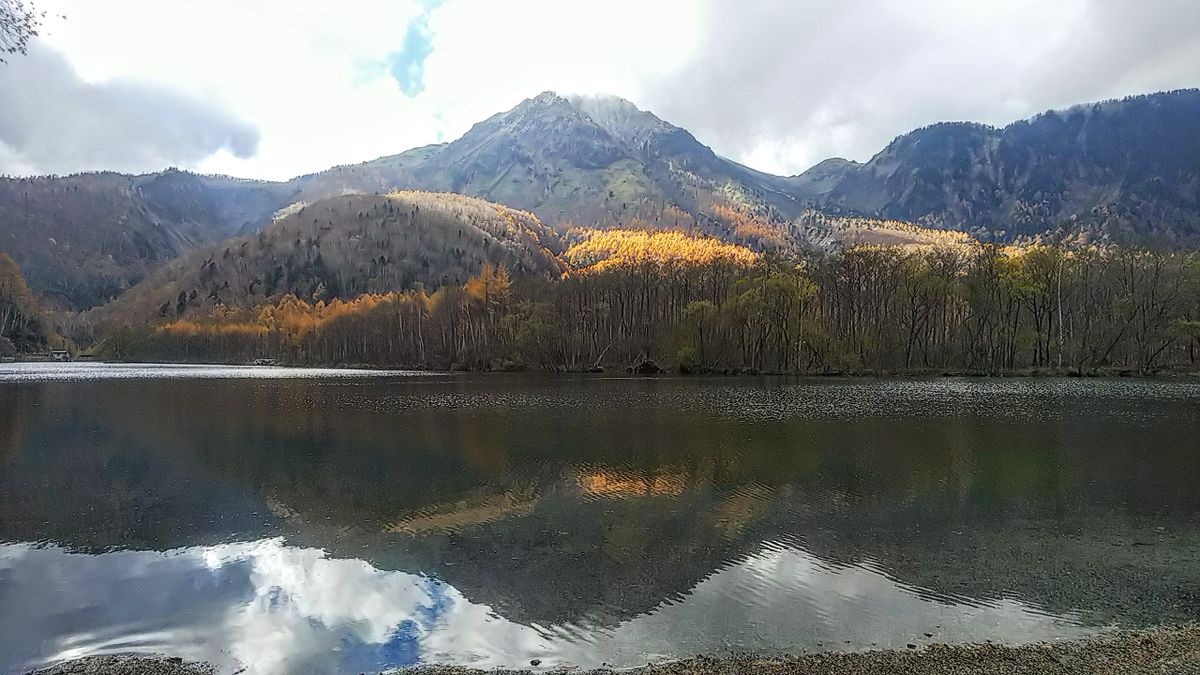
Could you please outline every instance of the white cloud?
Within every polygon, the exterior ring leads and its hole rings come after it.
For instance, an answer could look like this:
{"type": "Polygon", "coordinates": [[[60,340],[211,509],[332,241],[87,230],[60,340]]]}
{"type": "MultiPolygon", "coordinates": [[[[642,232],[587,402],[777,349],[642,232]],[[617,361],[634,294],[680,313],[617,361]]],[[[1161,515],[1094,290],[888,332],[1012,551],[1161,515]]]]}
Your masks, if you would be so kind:
{"type": "MultiPolygon", "coordinates": [[[[379,669],[384,644],[428,663],[468,664],[480,668],[514,667],[540,658],[546,666],[636,666],[656,659],[719,651],[721,644],[762,652],[795,649],[796,641],[901,648],[922,631],[936,629],[939,643],[977,642],[985,636],[1011,643],[1080,638],[1096,631],[1076,625],[1074,616],[1055,617],[1015,599],[964,603],[932,599],[868,566],[831,566],[802,550],[770,545],[711,574],[679,598],[664,599],[654,610],[610,626],[592,626],[586,616],[573,623],[542,627],[514,623],[431,577],[378,569],[361,560],[331,558],[319,549],[289,547],[277,538],[167,552],[130,551],[85,555],[21,544],[0,545],[0,580],[10,602],[0,607],[0,666],[28,668],[85,655],[134,651],[165,653],[260,675],[303,671],[354,672],[379,669]]],[[[552,592],[548,585],[532,592],[552,592]]]]}
{"type": "Polygon", "coordinates": [[[116,80],[94,83],[84,82],[59,53],[35,43],[27,55],[0,70],[0,169],[6,173],[62,173],[94,167],[138,172],[143,167],[193,163],[221,150],[234,157],[251,157],[259,142],[257,130],[203,100],[164,87],[116,80]]]}
{"type": "Polygon", "coordinates": [[[794,174],[832,155],[865,161],[898,134],[938,121],[967,120],[1001,125],[1052,108],[1088,101],[1200,84],[1200,41],[1195,40],[1194,27],[1200,24],[1200,5],[1191,0],[1166,0],[1149,4],[1114,0],[1017,0],[961,2],[950,0],[800,0],[783,4],[774,0],[703,0],[710,9],[702,42],[710,47],[695,60],[647,89],[644,103],[689,129],[720,151],[764,170],[794,174]]]}
{"type": "Polygon", "coordinates": [[[360,76],[364,69],[399,48],[407,24],[421,13],[419,3],[360,0],[344,5],[310,1],[272,0],[250,3],[227,0],[203,3],[160,2],[156,0],[117,0],[100,4],[87,0],[61,0],[53,10],[67,15],[67,20],[52,22],[46,42],[66,55],[86,79],[99,82],[115,77],[180,87],[242,117],[262,131],[258,155],[246,161],[221,154],[199,165],[203,169],[255,176],[281,178],[343,162],[359,161],[427,141],[436,131],[436,121],[401,94],[396,83],[382,71],[366,81],[360,76]]]}
{"type": "Polygon", "coordinates": [[[449,0],[430,9],[429,24],[434,49],[425,62],[425,90],[408,98],[384,66],[389,55],[402,49],[407,26],[423,13],[420,1],[351,0],[331,6],[328,2],[275,0],[251,3],[228,0],[200,4],[131,0],[96,3],[86,0],[55,0],[48,6],[68,19],[51,23],[46,43],[65,54],[85,79],[100,83],[115,77],[182,88],[248,120],[262,132],[259,152],[251,159],[239,159],[223,151],[196,165],[203,170],[279,179],[341,163],[356,162],[460,135],[475,122],[546,89],[580,93],[613,92],[633,97],[642,79],[678,68],[698,49],[698,31],[685,2],[640,3],[633,0],[616,0],[601,8],[548,0],[522,0],[506,3],[477,0],[449,0]],[[677,30],[663,31],[667,23],[677,23],[677,30]]]}
{"type": "Polygon", "coordinates": [[[1112,96],[1200,84],[1194,69],[1200,50],[1190,28],[1200,22],[1200,5],[1189,0],[1166,0],[1149,6],[1114,0],[998,0],[966,3],[947,0],[800,0],[783,4],[774,0],[612,0],[601,4],[556,0],[345,0],[166,2],[159,0],[43,0],[43,7],[68,18],[49,22],[47,39],[89,83],[129,80],[194,96],[253,125],[262,134],[256,155],[243,159],[221,150],[188,166],[240,175],[282,178],[340,163],[356,162],[457,136],[479,121],[547,88],[567,93],[613,93],[630,99],[689,129],[720,152],[762,169],[793,174],[830,155],[865,160],[891,138],[916,126],[950,118],[1002,123],[1052,107],[1112,96]],[[389,57],[403,51],[409,32],[430,40],[420,86],[408,86],[408,97],[388,70],[389,57]]]}

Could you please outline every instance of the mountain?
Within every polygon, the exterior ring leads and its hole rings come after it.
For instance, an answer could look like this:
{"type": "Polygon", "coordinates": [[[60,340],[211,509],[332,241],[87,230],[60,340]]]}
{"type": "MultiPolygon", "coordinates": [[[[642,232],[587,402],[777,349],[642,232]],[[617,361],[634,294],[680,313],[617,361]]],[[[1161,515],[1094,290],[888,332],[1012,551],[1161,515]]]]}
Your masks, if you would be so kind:
{"type": "Polygon", "coordinates": [[[287,198],[285,185],[193,174],[170,170],[161,173],[135,176],[112,173],[81,174],[64,177],[0,179],[0,251],[8,253],[25,272],[29,284],[44,300],[55,306],[78,309],[99,305],[123,293],[164,263],[205,243],[227,239],[249,223],[262,223],[287,198]]]}
{"type": "Polygon", "coordinates": [[[799,192],[827,210],[926,223],[942,228],[968,231],[985,238],[1005,241],[1059,231],[1078,240],[1194,246],[1200,242],[1200,90],[1185,90],[1085,105],[1049,112],[1000,128],[964,123],[939,123],[901,136],[865,164],[830,159],[792,180],[799,192]]]}
{"type": "Polygon", "coordinates": [[[689,224],[706,224],[709,205],[715,200],[730,202],[781,222],[800,211],[800,203],[787,192],[788,180],[758,172],[717,155],[685,130],[671,125],[617,97],[563,97],[548,91],[473,126],[463,137],[450,143],[428,146],[357,165],[340,167],[296,179],[302,200],[346,192],[383,192],[407,187],[463,193],[525,209],[562,228],[571,225],[628,225],[636,219],[649,225],[671,224],[684,214],[689,224]]]}
{"type": "Polygon", "coordinates": [[[534,215],[460,194],[401,192],[384,196],[357,194],[332,197],[294,210],[259,232],[199,248],[171,262],[113,302],[89,313],[100,326],[120,322],[136,324],[208,313],[218,306],[228,309],[248,309],[288,293],[307,300],[351,299],[362,294],[401,290],[420,284],[430,288],[464,282],[487,264],[504,266],[516,276],[559,275],[562,271],[560,238],[534,215]]]}
{"type": "Polygon", "coordinates": [[[29,284],[42,296],[65,308],[84,309],[108,302],[168,262],[202,246],[238,234],[254,233],[272,222],[276,212],[289,212],[336,195],[385,193],[410,188],[472,195],[533,212],[562,231],[573,225],[694,228],[735,240],[740,221],[764,219],[783,224],[799,208],[786,192],[787,180],[757,172],[718,156],[691,135],[622,100],[611,97],[569,99],[546,92],[475,125],[458,140],[350,166],[342,166],[279,183],[197,175],[174,170],[139,176],[106,173],[0,180],[0,250],[9,252],[29,274],[29,284]],[[712,215],[714,203],[727,204],[725,221],[712,215]]]}
{"type": "Polygon", "coordinates": [[[340,167],[298,180],[302,195],[318,197],[344,191],[386,191],[406,186],[418,186],[423,189],[466,194],[538,212],[544,217],[563,219],[581,211],[597,216],[617,199],[626,204],[662,199],[661,191],[619,142],[561,97],[545,93],[473,126],[463,137],[451,143],[428,147],[350,167],[340,167]]]}
{"type": "Polygon", "coordinates": [[[764,251],[835,247],[849,241],[910,239],[910,228],[887,225],[885,236],[870,235],[873,220],[906,221],[1004,242],[1043,237],[1186,247],[1200,245],[1200,90],[1185,90],[1079,106],[997,128],[971,123],[940,123],[900,136],[866,163],[832,158],[793,178],[768,175],[719,156],[685,130],[616,97],[563,97],[548,91],[479,123],[457,140],[274,183],[173,171],[137,176],[110,173],[0,180],[0,251],[10,254],[25,272],[30,286],[48,307],[84,309],[110,301],[173,259],[232,236],[255,233],[279,218],[335,196],[416,189],[466,194],[529,212],[560,233],[573,227],[688,230],[764,251]],[[840,237],[844,217],[853,218],[855,237],[840,237]]]}

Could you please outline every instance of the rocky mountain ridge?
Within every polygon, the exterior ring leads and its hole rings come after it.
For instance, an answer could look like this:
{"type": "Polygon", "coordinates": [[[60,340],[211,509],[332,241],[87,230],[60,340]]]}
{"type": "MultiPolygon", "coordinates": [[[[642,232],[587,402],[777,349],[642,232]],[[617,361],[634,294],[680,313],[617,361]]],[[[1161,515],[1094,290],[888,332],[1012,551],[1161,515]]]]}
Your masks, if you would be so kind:
{"type": "Polygon", "coordinates": [[[816,211],[832,216],[915,222],[927,227],[964,231],[983,240],[1006,242],[1037,238],[1193,247],[1200,238],[1200,90],[1184,90],[1078,106],[996,128],[971,123],[940,123],[900,136],[867,163],[829,159],[794,177],[773,176],[722,157],[687,132],[617,97],[564,97],[548,91],[479,123],[457,140],[278,182],[201,175],[175,170],[137,176],[105,172],[72,176],[0,179],[0,250],[12,256],[46,305],[79,310],[109,302],[176,257],[235,235],[253,234],[280,218],[328,198],[348,194],[386,194],[403,188],[460,193],[531,212],[560,233],[572,227],[621,227],[689,230],[760,249],[795,249],[825,244],[810,240],[801,221],[816,211]]]}

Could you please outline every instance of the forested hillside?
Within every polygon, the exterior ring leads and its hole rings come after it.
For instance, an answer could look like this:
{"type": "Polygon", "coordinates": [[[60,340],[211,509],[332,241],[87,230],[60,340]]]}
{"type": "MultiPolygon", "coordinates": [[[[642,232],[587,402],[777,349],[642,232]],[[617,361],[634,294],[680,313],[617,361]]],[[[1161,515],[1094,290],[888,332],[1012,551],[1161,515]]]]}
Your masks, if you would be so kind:
{"type": "Polygon", "coordinates": [[[684,372],[1003,372],[1032,368],[1083,373],[1109,371],[1153,372],[1166,368],[1196,368],[1200,342],[1200,258],[1190,255],[1112,249],[1006,248],[980,244],[905,248],[864,246],[789,262],[704,238],[609,232],[576,245],[567,256],[584,264],[560,279],[514,277],[489,265],[464,284],[373,295],[331,304],[291,295],[248,312],[210,315],[122,333],[110,348],[135,358],[245,361],[260,356],[307,364],[358,364],[442,368],[517,368],[584,370],[598,368],[678,369],[684,372]]]}
{"type": "Polygon", "coordinates": [[[1200,243],[1200,90],[1186,90],[1071,107],[1017,122],[1001,129],[969,123],[938,124],[901,136],[864,165],[847,162],[823,163],[797,179],[797,186],[809,191],[822,207],[871,216],[913,221],[966,231],[983,238],[1002,241],[1057,232],[1076,241],[1114,241],[1128,244],[1149,243],[1191,247],[1200,243]]]}
{"type": "Polygon", "coordinates": [[[434,287],[461,284],[487,264],[502,266],[520,276],[556,276],[562,272],[558,237],[531,214],[460,195],[401,191],[387,196],[349,195],[332,198],[296,209],[258,233],[211,245],[173,262],[110,305],[94,310],[90,315],[101,327],[118,323],[136,324],[254,307],[287,294],[313,302],[354,299],[360,295],[408,289],[415,286],[434,287]]]}
{"type": "MultiPolygon", "coordinates": [[[[254,253],[254,238],[215,246],[233,235],[253,235],[285,216],[315,208],[329,198],[358,194],[364,199],[402,189],[427,189],[475,195],[535,214],[546,229],[561,234],[577,229],[671,230],[712,237],[762,253],[793,256],[861,243],[919,245],[966,241],[1148,244],[1183,251],[1200,243],[1200,91],[1188,90],[1088,105],[1045,114],[998,129],[976,124],[937,124],[902,136],[865,164],[829,159],[796,178],[771,177],[721,157],[686,131],[614,97],[566,98],[546,92],[476,125],[458,140],[277,183],[168,171],[140,176],[104,173],[59,177],[0,179],[0,247],[17,261],[42,304],[56,309],[83,310],[112,301],[173,260],[211,244],[216,251],[212,266],[225,272],[225,249],[254,253]],[[969,239],[933,234],[934,229],[969,233],[969,239]]],[[[484,259],[454,260],[455,245],[435,241],[430,251],[418,252],[401,239],[378,250],[387,259],[401,243],[421,269],[396,268],[385,274],[357,269],[349,276],[326,281],[320,270],[292,280],[279,259],[249,273],[246,282],[230,278],[232,301],[263,299],[282,290],[304,290],[312,279],[365,292],[405,290],[411,283],[461,283],[484,259]]],[[[185,306],[224,294],[197,281],[184,281],[185,306]]],[[[269,233],[272,249],[262,260],[285,254],[281,236],[269,233]]],[[[296,269],[317,263],[290,251],[296,269]]],[[[147,295],[139,291],[122,306],[145,304],[147,295]]],[[[165,277],[175,286],[183,270],[177,268],[165,277]]],[[[283,227],[299,233],[299,220],[283,227]]]]}
{"type": "Polygon", "coordinates": [[[616,97],[566,98],[547,91],[474,126],[458,140],[356,165],[340,167],[294,180],[304,198],[317,198],[346,191],[387,191],[408,186],[473,195],[537,213],[547,223],[561,226],[628,226],[635,220],[656,224],[673,221],[679,211],[692,222],[707,220],[712,202],[739,205],[781,223],[800,209],[797,200],[783,191],[787,180],[754,171],[717,155],[685,130],[674,126],[616,97]]]}
{"type": "Polygon", "coordinates": [[[10,256],[0,253],[0,357],[45,350],[48,345],[51,330],[34,297],[21,274],[20,268],[10,256]]]}
{"type": "Polygon", "coordinates": [[[228,238],[247,224],[266,218],[276,207],[275,186],[254,182],[169,171],[145,176],[130,176],[113,173],[80,174],[72,176],[0,179],[0,250],[12,256],[26,273],[30,285],[48,304],[67,309],[85,309],[115,298],[167,262],[203,244],[228,238]]]}
{"type": "Polygon", "coordinates": [[[1081,242],[1153,243],[1189,248],[1200,241],[1200,90],[1184,90],[1083,105],[1045,113],[1000,129],[973,123],[939,123],[902,135],[865,164],[839,159],[825,160],[800,176],[784,178],[758,172],[717,155],[687,132],[617,97],[564,98],[547,92],[480,123],[456,141],[296,179],[302,193],[320,196],[346,190],[379,191],[407,185],[472,194],[537,212],[549,224],[604,227],[677,226],[679,222],[726,239],[756,229],[759,246],[801,246],[811,242],[792,237],[794,220],[812,208],[831,214],[914,222],[1000,242],[1055,237],[1081,242]]]}
{"type": "Polygon", "coordinates": [[[788,214],[799,211],[794,199],[781,190],[786,180],[756,172],[718,156],[684,130],[668,124],[622,99],[606,98],[570,100],[548,92],[477,124],[459,140],[275,183],[204,176],[175,171],[136,177],[109,173],[0,180],[0,247],[36,273],[29,279],[36,292],[64,307],[85,309],[111,300],[169,261],[208,243],[267,227],[276,211],[290,212],[331,197],[352,194],[382,194],[412,188],[472,195],[536,213],[542,221],[562,232],[573,227],[618,227],[696,230],[765,249],[799,245],[786,237],[788,214]]]}

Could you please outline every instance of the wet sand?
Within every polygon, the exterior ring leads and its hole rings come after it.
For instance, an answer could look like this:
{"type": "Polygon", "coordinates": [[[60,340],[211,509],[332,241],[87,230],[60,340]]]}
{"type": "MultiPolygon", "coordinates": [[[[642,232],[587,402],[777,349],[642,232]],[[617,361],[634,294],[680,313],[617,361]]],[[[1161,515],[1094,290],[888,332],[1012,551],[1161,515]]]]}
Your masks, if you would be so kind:
{"type": "MultiPolygon", "coordinates": [[[[1200,626],[1116,633],[1083,641],[1019,646],[979,645],[957,646],[934,645],[919,649],[840,653],[821,653],[790,657],[759,657],[751,655],[697,658],[621,671],[602,670],[588,671],[591,675],[619,672],[635,675],[978,675],[1200,675],[1200,626]]],[[[89,657],[40,671],[35,675],[212,675],[212,669],[202,664],[188,664],[175,659],[135,657],[89,657]]],[[[485,671],[443,666],[423,666],[399,671],[402,675],[515,675],[533,672],[508,670],[485,671]]],[[[577,671],[552,670],[543,672],[573,672],[577,671]]]]}

